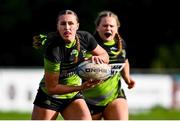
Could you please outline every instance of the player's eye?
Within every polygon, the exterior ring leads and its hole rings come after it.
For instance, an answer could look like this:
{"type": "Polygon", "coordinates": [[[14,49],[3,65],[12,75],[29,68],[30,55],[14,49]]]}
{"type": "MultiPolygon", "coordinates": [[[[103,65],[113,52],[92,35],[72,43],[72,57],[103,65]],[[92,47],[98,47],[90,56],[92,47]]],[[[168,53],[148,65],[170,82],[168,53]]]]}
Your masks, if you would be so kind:
{"type": "Polygon", "coordinates": [[[115,27],[113,26],[115,25],[110,25],[111,28],[115,27]]]}
{"type": "Polygon", "coordinates": [[[74,25],[75,24],[71,21],[67,23],[70,25],[74,25]]]}
{"type": "Polygon", "coordinates": [[[60,25],[66,25],[66,22],[61,22],[60,25]]]}
{"type": "Polygon", "coordinates": [[[108,25],[103,25],[103,27],[108,27],[108,25]]]}

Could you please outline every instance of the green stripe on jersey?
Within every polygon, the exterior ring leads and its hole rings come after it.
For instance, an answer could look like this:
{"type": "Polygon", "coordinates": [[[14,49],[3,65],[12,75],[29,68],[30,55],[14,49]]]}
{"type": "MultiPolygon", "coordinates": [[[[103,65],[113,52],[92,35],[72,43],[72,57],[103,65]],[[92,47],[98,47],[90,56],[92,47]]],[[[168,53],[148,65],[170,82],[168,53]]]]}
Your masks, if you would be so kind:
{"type": "Polygon", "coordinates": [[[59,72],[60,70],[60,63],[58,63],[52,62],[45,58],[44,59],[44,67],[46,71],[53,72],[59,72]]]}
{"type": "MultiPolygon", "coordinates": [[[[75,74],[71,76],[62,80],[60,80],[60,83],[65,85],[74,86],[80,86],[81,84],[81,78],[77,75],[75,74]]],[[[74,97],[78,92],[79,91],[75,92],[59,95],[55,95],[54,97],[56,98],[63,99],[70,99],[74,97]]]]}
{"type": "Polygon", "coordinates": [[[93,88],[88,89],[82,92],[84,96],[87,101],[88,102],[92,104],[104,106],[110,102],[118,96],[118,92],[120,87],[119,82],[121,77],[119,73],[116,73],[116,74],[102,83],[98,85],[93,88]]]}
{"type": "Polygon", "coordinates": [[[65,47],[67,48],[71,48],[72,47],[76,44],[76,40],[75,39],[71,41],[69,42],[71,43],[66,43],[65,47]]]}
{"type": "Polygon", "coordinates": [[[104,44],[105,45],[110,46],[115,44],[115,40],[107,41],[109,40],[103,42],[104,44]]]}
{"type": "MultiPolygon", "coordinates": [[[[72,86],[80,86],[81,84],[81,78],[77,75],[75,74],[67,78],[60,80],[59,83],[62,84],[72,86]]],[[[78,92],[79,91],[70,93],[58,95],[52,95],[52,97],[59,99],[72,99],[78,92]]],[[[44,81],[46,80],[42,79],[40,85],[42,90],[47,94],[47,88],[45,86],[45,82],[44,81]]]]}

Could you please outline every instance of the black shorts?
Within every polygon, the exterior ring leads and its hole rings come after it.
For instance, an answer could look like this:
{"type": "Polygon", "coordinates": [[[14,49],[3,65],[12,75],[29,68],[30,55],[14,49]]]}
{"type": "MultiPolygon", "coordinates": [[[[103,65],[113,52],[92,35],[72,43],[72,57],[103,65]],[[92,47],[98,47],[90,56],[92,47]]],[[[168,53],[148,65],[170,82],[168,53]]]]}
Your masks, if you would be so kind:
{"type": "MultiPolygon", "coordinates": [[[[104,111],[108,104],[105,106],[100,106],[94,105],[87,103],[88,107],[90,111],[91,115],[101,113],[104,111]]],[[[117,98],[122,98],[126,99],[126,96],[123,89],[120,89],[119,94],[117,98]]]]}
{"type": "Polygon", "coordinates": [[[62,112],[70,103],[76,99],[83,99],[83,98],[82,94],[78,93],[76,96],[71,99],[57,99],[50,96],[43,92],[41,88],[40,89],[39,87],[38,92],[34,101],[33,104],[42,108],[44,108],[54,110],[58,112],[62,112]]]}

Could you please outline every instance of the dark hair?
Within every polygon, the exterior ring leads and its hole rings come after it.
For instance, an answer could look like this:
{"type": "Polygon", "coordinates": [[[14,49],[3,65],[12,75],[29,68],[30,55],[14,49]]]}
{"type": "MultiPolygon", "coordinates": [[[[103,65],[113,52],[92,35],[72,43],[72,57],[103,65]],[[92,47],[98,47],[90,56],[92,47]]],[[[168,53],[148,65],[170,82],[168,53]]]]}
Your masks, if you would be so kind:
{"type": "Polygon", "coordinates": [[[114,17],[116,19],[117,25],[119,28],[120,26],[120,22],[117,15],[114,13],[110,11],[103,11],[99,13],[97,19],[96,17],[95,23],[96,27],[99,26],[101,19],[101,18],[109,16],[110,17],[114,17]]]}
{"type": "Polygon", "coordinates": [[[77,15],[74,11],[70,10],[62,10],[64,11],[60,11],[59,13],[56,21],[58,22],[59,18],[59,16],[64,15],[70,14],[75,16],[78,23],[79,21],[79,19],[77,15]]]}

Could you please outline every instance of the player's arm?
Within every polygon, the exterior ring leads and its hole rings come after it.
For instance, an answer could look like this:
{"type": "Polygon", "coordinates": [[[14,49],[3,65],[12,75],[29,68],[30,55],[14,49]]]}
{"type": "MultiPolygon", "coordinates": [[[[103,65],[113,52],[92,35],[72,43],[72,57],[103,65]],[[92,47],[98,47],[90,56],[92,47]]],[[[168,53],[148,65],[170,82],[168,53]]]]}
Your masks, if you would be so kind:
{"type": "Polygon", "coordinates": [[[94,37],[95,36],[93,36],[89,33],[87,31],[84,37],[88,46],[87,46],[86,50],[87,48],[88,52],[89,52],[93,55],[89,58],[93,61],[95,61],[95,63],[109,63],[109,57],[107,52],[99,45],[94,37]]]}
{"type": "Polygon", "coordinates": [[[47,88],[49,94],[62,94],[69,93],[82,90],[89,88],[91,88],[94,84],[96,82],[87,81],[82,84],[83,85],[77,86],[72,86],[60,84],[59,83],[60,79],[59,81],[60,71],[60,63],[56,63],[52,62],[47,59],[44,59],[45,77],[44,75],[45,79],[45,84],[47,88]]]}
{"type": "Polygon", "coordinates": [[[107,52],[99,45],[97,45],[95,49],[90,52],[94,55],[90,58],[93,58],[91,59],[97,62],[97,63],[103,61],[103,63],[109,63],[109,57],[107,52]]]}
{"type": "Polygon", "coordinates": [[[135,85],[135,81],[131,78],[130,73],[130,67],[128,59],[125,60],[125,65],[121,72],[121,74],[123,78],[124,79],[126,84],[127,84],[129,89],[133,88],[135,85]]]}
{"type": "Polygon", "coordinates": [[[63,94],[79,91],[84,90],[90,88],[99,83],[99,81],[95,81],[89,80],[84,82],[82,85],[78,86],[72,86],[60,84],[58,83],[59,81],[59,73],[55,72],[47,72],[46,70],[45,75],[45,83],[49,94],[53,95],[54,94],[63,94]]]}
{"type": "Polygon", "coordinates": [[[71,86],[63,85],[58,83],[59,81],[59,73],[57,72],[50,72],[46,71],[45,74],[45,83],[49,94],[63,94],[72,92],[81,90],[81,86],[71,86]]]}

